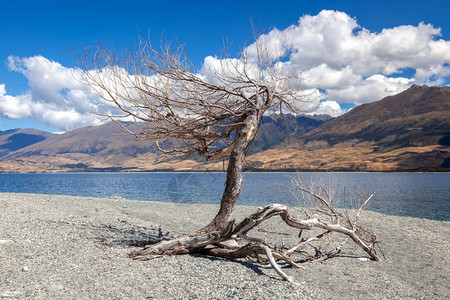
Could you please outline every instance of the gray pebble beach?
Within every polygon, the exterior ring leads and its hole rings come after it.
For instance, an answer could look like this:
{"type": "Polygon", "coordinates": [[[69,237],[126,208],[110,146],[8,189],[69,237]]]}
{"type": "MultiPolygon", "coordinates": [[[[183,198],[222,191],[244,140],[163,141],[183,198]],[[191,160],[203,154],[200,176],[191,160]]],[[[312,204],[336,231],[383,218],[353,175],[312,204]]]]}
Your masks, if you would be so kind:
{"type": "MultiPolygon", "coordinates": [[[[160,258],[148,261],[133,261],[127,255],[136,248],[131,244],[146,241],[155,241],[199,228],[207,223],[216,213],[218,206],[151,202],[119,199],[27,194],[0,193],[0,299],[450,299],[450,222],[384,215],[367,211],[363,215],[366,224],[376,232],[380,239],[385,258],[381,262],[368,261],[364,252],[349,243],[340,256],[321,263],[314,263],[298,269],[282,268],[300,285],[294,286],[280,279],[272,268],[243,260],[232,261],[198,255],[188,255],[160,258]]],[[[239,206],[235,216],[239,220],[245,215],[254,211],[255,207],[239,206]]],[[[277,220],[272,221],[267,230],[292,232],[277,220]]],[[[280,235],[274,240],[281,239],[290,238],[280,235]]]]}

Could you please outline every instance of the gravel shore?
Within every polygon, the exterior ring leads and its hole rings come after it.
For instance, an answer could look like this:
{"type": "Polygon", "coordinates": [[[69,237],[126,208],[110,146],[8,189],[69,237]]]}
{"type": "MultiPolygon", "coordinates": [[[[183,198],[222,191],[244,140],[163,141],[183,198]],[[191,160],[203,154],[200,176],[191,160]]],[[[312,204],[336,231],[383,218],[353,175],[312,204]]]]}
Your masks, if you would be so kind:
{"type": "MultiPolygon", "coordinates": [[[[295,287],[281,280],[272,268],[251,263],[243,260],[231,261],[197,255],[188,255],[160,258],[149,261],[134,261],[127,256],[135,248],[129,244],[145,241],[154,241],[196,229],[208,222],[217,211],[217,206],[136,201],[123,199],[93,198],[47,195],[0,193],[0,299],[272,299],[450,299],[450,222],[384,215],[372,212],[364,212],[364,220],[379,236],[385,259],[380,262],[367,261],[365,252],[350,245],[340,256],[321,263],[311,264],[299,269],[285,268],[285,272],[301,284],[295,287]]],[[[236,215],[237,220],[254,211],[254,207],[239,206],[236,215]]],[[[285,227],[275,221],[268,225],[271,231],[285,231],[285,227]]]]}

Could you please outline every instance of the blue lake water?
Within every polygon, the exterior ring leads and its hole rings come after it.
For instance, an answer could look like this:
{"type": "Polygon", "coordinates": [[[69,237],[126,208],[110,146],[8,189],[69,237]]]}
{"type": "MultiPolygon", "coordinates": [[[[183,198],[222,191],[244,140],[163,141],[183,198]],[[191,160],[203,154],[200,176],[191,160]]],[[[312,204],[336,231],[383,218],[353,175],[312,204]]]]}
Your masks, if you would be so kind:
{"type": "MultiPolygon", "coordinates": [[[[281,203],[291,205],[298,205],[291,193],[291,177],[301,176],[306,183],[310,183],[319,179],[332,184],[336,190],[346,194],[348,203],[351,194],[364,192],[368,197],[374,190],[375,194],[367,209],[387,214],[409,216],[450,221],[450,173],[323,173],[244,173],[244,187],[238,202],[241,205],[263,205],[271,203],[281,203]]],[[[55,194],[95,197],[121,196],[127,199],[191,203],[220,203],[226,177],[226,173],[96,173],[18,174],[0,173],[0,192],[55,194]]]]}

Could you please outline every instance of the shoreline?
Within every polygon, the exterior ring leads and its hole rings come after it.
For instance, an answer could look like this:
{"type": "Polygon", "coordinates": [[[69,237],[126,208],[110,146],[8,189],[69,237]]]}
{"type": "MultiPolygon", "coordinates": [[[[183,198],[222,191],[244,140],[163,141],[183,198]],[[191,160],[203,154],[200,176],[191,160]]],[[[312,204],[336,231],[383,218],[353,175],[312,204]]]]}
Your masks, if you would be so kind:
{"type": "MultiPolygon", "coordinates": [[[[296,169],[292,168],[282,169],[247,169],[243,168],[243,173],[450,173],[450,168],[430,168],[408,169],[380,170],[362,170],[344,169],[346,170],[338,169],[296,169]]],[[[40,172],[8,172],[0,171],[0,174],[31,174],[64,173],[226,173],[226,170],[206,169],[164,169],[134,170],[127,171],[127,169],[113,168],[108,168],[106,169],[76,169],[64,171],[65,170],[52,170],[40,172]]]]}
{"type": "MultiPolygon", "coordinates": [[[[231,261],[197,255],[166,257],[144,262],[132,261],[127,255],[135,248],[129,245],[134,242],[155,241],[181,233],[185,233],[203,226],[215,215],[218,205],[208,204],[181,204],[133,200],[19,193],[0,193],[0,264],[3,270],[0,274],[0,299],[44,299],[48,298],[67,299],[116,299],[131,298],[136,299],[189,298],[250,298],[261,299],[275,297],[283,299],[395,299],[406,298],[429,299],[448,299],[450,295],[450,274],[450,222],[408,217],[393,216],[367,211],[363,212],[364,222],[379,236],[386,259],[380,262],[358,260],[365,254],[347,244],[348,249],[339,256],[321,263],[309,264],[303,269],[283,269],[301,285],[294,287],[281,280],[270,267],[262,266],[243,260],[231,261]]],[[[235,216],[238,220],[255,210],[255,206],[238,206],[235,216]]],[[[273,230],[290,231],[275,221],[268,225],[273,230]]]]}

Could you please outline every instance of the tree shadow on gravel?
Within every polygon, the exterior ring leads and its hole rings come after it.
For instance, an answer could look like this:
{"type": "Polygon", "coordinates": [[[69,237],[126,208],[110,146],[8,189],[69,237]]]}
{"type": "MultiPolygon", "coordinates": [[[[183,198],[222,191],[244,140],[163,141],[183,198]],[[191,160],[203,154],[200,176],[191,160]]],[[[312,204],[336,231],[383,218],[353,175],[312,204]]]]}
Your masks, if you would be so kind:
{"type": "MultiPolygon", "coordinates": [[[[265,268],[265,266],[256,264],[251,261],[239,260],[235,259],[231,259],[232,263],[237,263],[253,271],[258,275],[267,275],[260,269],[265,268]]],[[[193,254],[190,254],[191,256],[199,258],[204,258],[209,260],[212,261],[229,262],[231,260],[218,257],[210,256],[202,254],[196,253],[193,254]]],[[[270,268],[270,266],[267,267],[270,268]]]]}
{"type": "MultiPolygon", "coordinates": [[[[124,224],[122,228],[108,224],[103,224],[99,226],[94,226],[88,225],[95,235],[94,239],[105,247],[123,246],[136,247],[144,247],[145,245],[157,243],[162,240],[173,238],[174,234],[159,227],[143,227],[124,224]]],[[[253,271],[258,275],[267,275],[262,269],[266,269],[266,266],[256,264],[251,261],[233,259],[233,262],[241,265],[253,271]]],[[[213,261],[231,261],[228,259],[222,259],[224,258],[210,256],[198,253],[195,253],[190,256],[198,258],[204,258],[213,261]]]]}
{"type": "MultiPolygon", "coordinates": [[[[149,227],[133,225],[119,219],[120,225],[102,224],[92,224],[88,222],[84,223],[76,223],[64,221],[56,221],[46,220],[47,223],[60,227],[68,227],[75,228],[78,234],[84,238],[91,239],[105,246],[111,247],[112,246],[121,246],[125,245],[128,246],[141,247],[148,244],[153,244],[165,239],[171,239],[175,235],[159,226],[149,226],[149,227]]],[[[69,229],[71,232],[73,229],[69,229]]]]}
{"type": "Polygon", "coordinates": [[[172,238],[173,235],[169,232],[157,226],[145,227],[129,225],[124,224],[124,227],[117,227],[107,224],[103,224],[99,226],[91,226],[95,234],[95,240],[103,245],[110,247],[113,246],[119,246],[142,247],[149,244],[153,244],[165,239],[172,238]]]}

